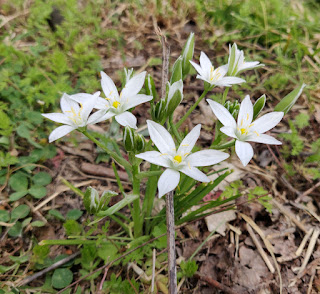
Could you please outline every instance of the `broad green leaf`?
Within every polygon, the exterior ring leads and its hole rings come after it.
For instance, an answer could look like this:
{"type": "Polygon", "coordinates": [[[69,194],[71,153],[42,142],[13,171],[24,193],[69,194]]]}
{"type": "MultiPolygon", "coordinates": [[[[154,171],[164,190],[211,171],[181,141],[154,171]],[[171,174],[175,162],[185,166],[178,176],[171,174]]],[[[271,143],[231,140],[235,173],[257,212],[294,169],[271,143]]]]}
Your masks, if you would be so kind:
{"type": "Polygon", "coordinates": [[[24,218],[29,214],[30,210],[29,206],[24,204],[21,205],[13,209],[11,213],[11,220],[14,220],[24,218]]]}
{"type": "Polygon", "coordinates": [[[50,210],[49,211],[49,215],[51,215],[58,219],[58,220],[65,221],[65,219],[61,213],[57,210],[56,209],[52,209],[50,210]]]}
{"type": "Polygon", "coordinates": [[[104,243],[103,245],[102,243],[97,251],[98,256],[104,260],[105,262],[114,260],[117,256],[118,250],[112,243],[104,243]]]}
{"type": "Polygon", "coordinates": [[[253,120],[255,120],[263,108],[264,108],[266,100],[266,96],[265,94],[261,96],[255,103],[253,107],[253,120]]]}
{"type": "Polygon", "coordinates": [[[76,220],[80,218],[83,214],[83,211],[82,211],[78,209],[71,209],[73,210],[69,210],[66,216],[66,219],[76,220]]]}
{"type": "Polygon", "coordinates": [[[10,220],[10,216],[8,211],[4,210],[0,210],[0,221],[3,222],[8,222],[10,220]]]}
{"type": "Polygon", "coordinates": [[[51,183],[52,179],[51,175],[49,173],[45,172],[40,172],[36,174],[32,177],[33,184],[34,183],[36,185],[45,186],[51,183]]]}
{"type": "Polygon", "coordinates": [[[9,198],[11,202],[12,201],[16,201],[20,199],[25,196],[28,192],[28,190],[22,190],[24,191],[20,191],[12,193],[9,198]]]}
{"type": "Polygon", "coordinates": [[[104,217],[112,215],[116,212],[123,208],[124,207],[128,205],[138,198],[139,198],[139,195],[129,195],[111,207],[104,211],[100,211],[98,214],[99,217],[104,217]]]}
{"type": "Polygon", "coordinates": [[[32,219],[32,217],[29,217],[25,219],[22,221],[22,226],[23,228],[30,224],[30,223],[32,219]]]}
{"type": "Polygon", "coordinates": [[[28,180],[27,176],[23,173],[22,172],[18,172],[16,173],[10,177],[9,182],[10,187],[14,190],[17,191],[24,191],[28,189],[28,180]]]}
{"type": "Polygon", "coordinates": [[[72,282],[73,278],[73,274],[71,270],[64,268],[59,268],[55,270],[52,277],[52,287],[56,288],[57,289],[62,289],[69,285],[72,282]]]}
{"type": "Polygon", "coordinates": [[[47,192],[46,188],[42,186],[38,186],[34,185],[36,186],[32,186],[28,191],[32,196],[38,199],[43,198],[45,195],[46,197],[47,192]]]}
{"type": "Polygon", "coordinates": [[[278,103],[274,109],[274,111],[280,112],[284,112],[284,114],[288,113],[288,112],[293,106],[301,94],[303,90],[307,85],[303,83],[304,84],[301,84],[295,89],[286,96],[278,103]]]}
{"type": "Polygon", "coordinates": [[[45,226],[46,223],[42,221],[35,221],[31,223],[31,226],[36,227],[41,227],[45,226]]]}
{"type": "Polygon", "coordinates": [[[22,235],[22,231],[23,227],[21,222],[18,221],[9,229],[8,234],[9,236],[13,237],[17,237],[22,235]]]}
{"type": "Polygon", "coordinates": [[[179,57],[176,61],[173,66],[172,73],[171,77],[170,82],[171,85],[176,82],[180,80],[182,80],[182,56],[179,56],[179,57]]]}

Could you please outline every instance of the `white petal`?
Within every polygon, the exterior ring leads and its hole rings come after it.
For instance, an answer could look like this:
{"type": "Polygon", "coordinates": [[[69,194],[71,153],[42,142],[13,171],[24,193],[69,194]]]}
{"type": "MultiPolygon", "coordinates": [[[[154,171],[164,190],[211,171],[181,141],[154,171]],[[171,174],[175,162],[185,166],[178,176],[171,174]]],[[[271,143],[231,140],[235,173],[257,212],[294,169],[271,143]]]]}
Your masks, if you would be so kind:
{"type": "Polygon", "coordinates": [[[55,122],[61,123],[69,125],[73,124],[72,123],[70,119],[69,119],[67,115],[60,113],[46,113],[48,114],[43,114],[41,115],[55,122]]]}
{"type": "Polygon", "coordinates": [[[131,113],[127,111],[124,112],[115,116],[116,121],[121,125],[125,127],[126,126],[128,126],[134,129],[137,129],[136,123],[137,125],[137,120],[135,116],[131,113]]]}
{"type": "Polygon", "coordinates": [[[235,129],[237,127],[235,119],[233,117],[225,107],[218,103],[210,99],[206,99],[215,115],[221,123],[225,126],[231,127],[235,129]]]}
{"type": "Polygon", "coordinates": [[[93,109],[96,104],[97,99],[99,96],[100,92],[96,92],[93,96],[92,94],[91,97],[85,101],[82,105],[82,107],[81,116],[84,121],[87,121],[89,116],[93,109]]]}
{"type": "Polygon", "coordinates": [[[134,107],[138,105],[149,101],[154,97],[143,94],[138,94],[133,96],[129,98],[128,97],[128,102],[125,103],[125,110],[127,110],[134,107]]]}
{"type": "Polygon", "coordinates": [[[260,62],[256,61],[252,62],[245,62],[238,68],[238,72],[246,70],[249,70],[257,67],[261,67],[265,65],[264,64],[260,64],[260,62]]]}
{"type": "Polygon", "coordinates": [[[253,116],[253,106],[249,95],[246,95],[246,96],[242,102],[241,103],[239,112],[238,117],[237,123],[238,127],[246,127],[251,124],[253,116]]]}
{"type": "Polygon", "coordinates": [[[237,155],[241,161],[244,167],[245,166],[246,166],[252,158],[254,153],[253,154],[253,149],[251,145],[248,143],[237,140],[235,144],[235,150],[237,155]]]}
{"type": "Polygon", "coordinates": [[[229,154],[216,150],[203,150],[194,153],[188,156],[185,160],[189,162],[190,166],[196,166],[194,167],[201,166],[206,166],[213,165],[222,161],[228,158],[229,154]]]}
{"type": "Polygon", "coordinates": [[[91,115],[90,116],[88,119],[87,124],[94,124],[98,123],[102,121],[104,121],[114,116],[115,114],[111,111],[107,111],[103,109],[97,111],[91,115]]]}
{"type": "Polygon", "coordinates": [[[199,124],[193,128],[190,132],[183,140],[180,145],[178,149],[178,153],[183,155],[191,152],[194,146],[200,135],[201,124],[199,124]]]}
{"type": "Polygon", "coordinates": [[[62,125],[64,126],[61,126],[52,131],[50,135],[49,136],[49,143],[50,143],[64,136],[72,131],[76,129],[77,128],[72,126],[66,125],[62,125]]]}
{"type": "Polygon", "coordinates": [[[246,138],[246,141],[250,141],[259,143],[275,145],[281,145],[282,143],[282,142],[278,140],[271,136],[264,134],[258,134],[260,135],[253,134],[249,134],[251,135],[246,138]]]}
{"type": "Polygon", "coordinates": [[[182,80],[180,80],[176,82],[171,85],[169,85],[169,90],[168,97],[169,101],[173,96],[176,91],[181,91],[179,92],[183,93],[183,84],[182,80]]]}
{"type": "Polygon", "coordinates": [[[148,152],[141,153],[136,155],[136,157],[147,161],[153,164],[165,167],[169,167],[170,165],[170,159],[168,159],[166,155],[162,155],[160,152],[156,151],[146,151],[148,152]]]}
{"type": "Polygon", "coordinates": [[[198,75],[195,77],[198,79],[204,80],[204,81],[209,83],[209,84],[213,85],[213,82],[209,80],[206,76],[198,75]]]}
{"type": "Polygon", "coordinates": [[[107,98],[114,97],[118,98],[119,96],[118,91],[114,83],[110,77],[108,75],[101,71],[101,86],[105,95],[107,98]]]}
{"type": "Polygon", "coordinates": [[[245,80],[240,78],[234,77],[224,77],[220,79],[215,83],[218,86],[225,87],[229,87],[233,85],[234,84],[240,84],[246,82],[245,80]]]}
{"type": "Polygon", "coordinates": [[[132,78],[129,81],[125,86],[121,93],[121,98],[123,98],[124,99],[135,95],[138,94],[143,86],[145,79],[146,73],[145,71],[141,73],[136,75],[132,78]]]}
{"type": "Polygon", "coordinates": [[[190,62],[192,65],[196,70],[199,74],[200,76],[204,76],[204,73],[202,69],[199,65],[194,62],[190,60],[190,62]]]}
{"type": "Polygon", "coordinates": [[[184,166],[179,170],[188,176],[198,181],[205,182],[210,182],[210,180],[205,174],[195,167],[191,166],[184,166]]]}
{"type": "Polygon", "coordinates": [[[180,178],[180,173],[177,171],[170,169],[166,169],[160,177],[158,183],[159,198],[160,198],[167,193],[173,190],[178,186],[180,178]]]}
{"type": "Polygon", "coordinates": [[[92,96],[91,94],[83,93],[78,93],[76,94],[70,95],[70,98],[74,100],[79,103],[83,103],[82,104],[88,100],[86,99],[90,99],[92,96]]]}
{"type": "Polygon", "coordinates": [[[176,150],[175,148],[175,144],[169,132],[162,126],[161,125],[150,120],[147,120],[147,123],[150,136],[151,139],[161,153],[170,153],[176,150]]]}
{"type": "Polygon", "coordinates": [[[266,114],[259,118],[253,122],[252,130],[255,131],[256,131],[260,134],[261,133],[263,133],[271,129],[277,125],[281,120],[283,117],[284,113],[282,112],[273,112],[266,114]]]}
{"type": "Polygon", "coordinates": [[[72,99],[70,97],[68,94],[64,93],[60,101],[60,104],[62,112],[68,115],[70,115],[70,111],[73,109],[75,113],[78,113],[80,108],[78,103],[72,99]]]}
{"type": "Polygon", "coordinates": [[[98,96],[96,103],[95,108],[99,109],[103,109],[105,110],[110,108],[110,105],[107,99],[99,97],[98,96]]]}
{"type": "Polygon", "coordinates": [[[201,51],[200,58],[200,65],[202,69],[205,73],[208,72],[210,72],[212,65],[211,61],[210,60],[205,53],[201,51]]]}
{"type": "Polygon", "coordinates": [[[236,134],[235,133],[235,129],[233,127],[229,127],[225,126],[221,128],[220,127],[220,131],[228,136],[235,138],[237,138],[236,134]]]}

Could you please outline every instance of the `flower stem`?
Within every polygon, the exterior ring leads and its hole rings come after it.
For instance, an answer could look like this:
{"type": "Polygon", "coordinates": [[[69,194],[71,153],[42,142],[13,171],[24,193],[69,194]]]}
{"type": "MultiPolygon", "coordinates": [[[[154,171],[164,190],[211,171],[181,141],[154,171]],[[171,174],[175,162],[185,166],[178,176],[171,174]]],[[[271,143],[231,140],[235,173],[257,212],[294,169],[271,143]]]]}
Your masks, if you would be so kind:
{"type": "Polygon", "coordinates": [[[182,139],[174,123],[173,122],[173,114],[169,116],[169,124],[172,130],[172,131],[178,142],[178,144],[180,144],[182,140],[182,139]]]}
{"type": "Polygon", "coordinates": [[[125,158],[120,157],[117,153],[112,151],[105,146],[93,136],[87,131],[86,130],[81,132],[98,146],[111,156],[117,163],[121,165],[127,169],[131,170],[132,168],[129,162],[124,159],[125,158]]]}
{"type": "Polygon", "coordinates": [[[225,149],[229,147],[230,147],[234,146],[235,142],[235,138],[234,140],[229,141],[223,144],[215,146],[211,146],[211,148],[216,150],[225,149]]]}
{"type": "Polygon", "coordinates": [[[133,176],[133,194],[135,195],[139,195],[139,197],[133,201],[133,214],[132,214],[134,225],[134,237],[136,238],[141,236],[142,232],[142,228],[143,222],[142,223],[143,218],[141,217],[140,198],[140,179],[136,176],[139,175],[139,165],[135,164],[133,164],[133,170],[132,168],[133,176]]]}
{"type": "Polygon", "coordinates": [[[156,170],[154,171],[150,171],[142,172],[138,172],[140,173],[135,176],[140,179],[154,176],[158,176],[162,174],[163,171],[161,170],[156,170]]]}
{"type": "Polygon", "coordinates": [[[191,113],[198,105],[208,92],[208,91],[212,89],[211,88],[209,89],[205,89],[204,91],[197,101],[191,106],[187,112],[180,120],[175,126],[178,130],[179,128],[182,124],[188,117],[191,113]]]}
{"type": "Polygon", "coordinates": [[[226,87],[224,91],[222,99],[222,103],[221,103],[223,106],[226,101],[227,95],[229,91],[230,88],[228,87],[226,87]]]}

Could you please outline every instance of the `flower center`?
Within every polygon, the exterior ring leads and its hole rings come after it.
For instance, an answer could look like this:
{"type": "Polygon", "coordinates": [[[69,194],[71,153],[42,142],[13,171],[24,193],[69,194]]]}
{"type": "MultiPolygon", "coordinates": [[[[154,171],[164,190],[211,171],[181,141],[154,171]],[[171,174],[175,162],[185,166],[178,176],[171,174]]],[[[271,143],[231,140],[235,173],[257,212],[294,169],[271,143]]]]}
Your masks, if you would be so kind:
{"type": "Polygon", "coordinates": [[[116,101],[115,100],[112,104],[113,107],[117,109],[119,107],[120,103],[121,102],[116,101]]]}
{"type": "Polygon", "coordinates": [[[214,68],[215,67],[211,66],[210,73],[210,81],[217,80],[221,77],[221,73],[219,73],[219,69],[218,67],[215,71],[214,68]]]}
{"type": "Polygon", "coordinates": [[[248,134],[248,130],[245,128],[240,128],[241,135],[245,134],[246,136],[248,134]]]}
{"type": "Polygon", "coordinates": [[[179,163],[181,163],[182,159],[183,158],[179,155],[175,155],[177,156],[174,156],[174,160],[179,163]]]}

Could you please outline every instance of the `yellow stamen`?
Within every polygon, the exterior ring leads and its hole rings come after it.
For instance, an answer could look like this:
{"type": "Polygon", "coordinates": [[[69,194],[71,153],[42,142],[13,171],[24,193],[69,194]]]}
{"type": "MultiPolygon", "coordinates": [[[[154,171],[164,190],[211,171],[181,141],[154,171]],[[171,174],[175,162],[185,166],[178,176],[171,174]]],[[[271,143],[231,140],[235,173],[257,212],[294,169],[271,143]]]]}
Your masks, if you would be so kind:
{"type": "Polygon", "coordinates": [[[255,131],[254,132],[258,137],[259,135],[259,133],[255,131]]]}
{"type": "Polygon", "coordinates": [[[115,100],[112,104],[112,105],[114,108],[118,108],[120,104],[120,102],[116,101],[115,100]]]}
{"type": "Polygon", "coordinates": [[[249,120],[249,114],[247,114],[247,120],[249,120]]]}
{"type": "Polygon", "coordinates": [[[248,132],[246,128],[241,128],[240,131],[242,135],[245,134],[249,133],[248,132]]]}
{"type": "Polygon", "coordinates": [[[183,158],[179,155],[175,155],[177,156],[174,156],[174,160],[179,163],[181,163],[182,159],[183,158]]]}
{"type": "Polygon", "coordinates": [[[191,166],[189,161],[188,164],[189,169],[191,169],[191,166]]]}
{"type": "Polygon", "coordinates": [[[188,145],[190,144],[184,144],[180,146],[186,147],[190,146],[188,145]]]}
{"type": "Polygon", "coordinates": [[[243,119],[241,119],[241,124],[240,124],[242,127],[243,123],[243,119]]]}
{"type": "Polygon", "coordinates": [[[168,155],[167,153],[163,153],[159,156],[163,156],[168,155]]]}

